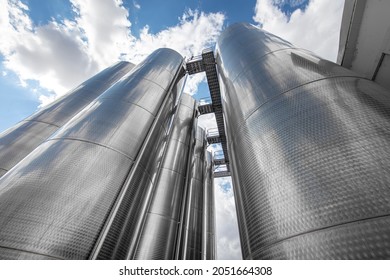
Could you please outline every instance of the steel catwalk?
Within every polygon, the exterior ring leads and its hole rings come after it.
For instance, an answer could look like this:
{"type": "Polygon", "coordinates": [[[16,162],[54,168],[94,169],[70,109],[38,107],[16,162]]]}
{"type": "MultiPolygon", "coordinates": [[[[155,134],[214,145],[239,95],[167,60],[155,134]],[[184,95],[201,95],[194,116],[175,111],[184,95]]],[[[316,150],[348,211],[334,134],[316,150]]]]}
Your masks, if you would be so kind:
{"type": "Polygon", "coordinates": [[[213,170],[214,170],[212,153],[206,150],[205,149],[204,162],[203,195],[203,208],[202,245],[202,259],[209,260],[215,259],[215,207],[214,182],[213,170]]]}
{"type": "Polygon", "coordinates": [[[189,159],[191,164],[188,175],[189,179],[187,182],[188,193],[185,201],[186,207],[182,231],[182,241],[179,249],[180,251],[180,259],[189,260],[198,260],[202,259],[203,216],[203,192],[204,164],[205,160],[204,156],[207,145],[205,132],[203,128],[196,126],[193,152],[189,159]]]}
{"type": "MultiPolygon", "coordinates": [[[[174,79],[182,64],[182,57],[176,52],[169,49],[159,49],[138,65],[128,74],[78,114],[0,179],[0,259],[18,258],[23,259],[42,258],[71,259],[89,259],[99,241],[109,242],[109,239],[101,239],[103,230],[107,229],[107,224],[114,207],[126,186],[126,195],[131,194],[127,203],[130,207],[126,215],[130,219],[139,213],[139,208],[145,195],[143,185],[134,184],[130,187],[125,185],[129,175],[135,167],[139,182],[148,182],[153,175],[148,167],[149,162],[138,160],[145,141],[151,135],[159,135],[161,130],[167,130],[167,124],[162,121],[169,110],[168,104],[173,102],[176,88],[174,79]]],[[[109,229],[119,225],[110,223],[109,229]]],[[[147,152],[157,152],[151,148],[147,152]]]]}
{"type": "Polygon", "coordinates": [[[390,258],[390,154],[390,93],[373,82],[359,77],[354,73],[304,50],[296,48],[282,39],[248,24],[234,24],[226,29],[218,40],[216,54],[226,125],[243,257],[245,259],[373,259],[390,258]]]}
{"type": "Polygon", "coordinates": [[[134,65],[128,62],[120,62],[102,71],[78,86],[65,95],[14,126],[0,134],[0,177],[13,167],[21,160],[42,143],[53,133],[71,119],[75,115],[132,69],[134,65]]]}
{"type": "Polygon", "coordinates": [[[196,114],[195,107],[195,100],[189,95],[183,94],[179,103],[177,109],[164,156],[155,184],[151,202],[137,247],[137,253],[134,259],[174,259],[175,255],[175,248],[179,225],[180,213],[183,197],[189,150],[192,127],[194,123],[194,118],[196,114]]]}

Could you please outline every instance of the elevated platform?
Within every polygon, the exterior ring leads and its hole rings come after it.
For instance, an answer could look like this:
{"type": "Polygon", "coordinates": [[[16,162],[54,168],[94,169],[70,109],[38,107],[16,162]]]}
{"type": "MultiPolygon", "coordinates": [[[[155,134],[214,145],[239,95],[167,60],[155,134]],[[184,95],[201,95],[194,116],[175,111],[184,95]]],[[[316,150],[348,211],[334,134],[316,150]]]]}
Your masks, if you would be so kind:
{"type": "Polygon", "coordinates": [[[229,158],[227,150],[226,133],[225,134],[224,120],[222,110],[222,106],[220,88],[217,72],[216,63],[213,50],[211,49],[207,49],[202,52],[202,55],[192,57],[186,64],[187,73],[190,75],[202,72],[205,72],[210,93],[211,99],[211,103],[207,104],[201,104],[198,108],[200,114],[214,113],[216,118],[217,125],[218,131],[218,135],[208,136],[207,139],[210,144],[221,143],[222,148],[224,156],[224,164],[226,164],[227,172],[229,172],[229,158]]]}

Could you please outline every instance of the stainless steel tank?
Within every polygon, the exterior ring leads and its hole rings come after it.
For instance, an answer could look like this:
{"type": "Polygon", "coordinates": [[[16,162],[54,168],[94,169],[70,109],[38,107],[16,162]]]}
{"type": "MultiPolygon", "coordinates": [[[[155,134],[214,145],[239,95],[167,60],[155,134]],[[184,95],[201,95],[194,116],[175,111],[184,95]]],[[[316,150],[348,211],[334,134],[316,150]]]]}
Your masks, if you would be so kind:
{"type": "Polygon", "coordinates": [[[102,71],[81,84],[59,99],[52,103],[0,134],[0,177],[14,166],[49,137],[53,133],[91,102],[126,74],[135,66],[128,62],[120,62],[102,71]]]}
{"type": "Polygon", "coordinates": [[[185,203],[186,205],[182,231],[179,259],[192,260],[198,260],[202,259],[203,216],[203,196],[204,160],[205,151],[207,144],[205,136],[205,130],[197,125],[195,133],[195,137],[193,145],[192,153],[189,164],[191,164],[188,175],[187,187],[188,189],[185,203]]]}
{"type": "Polygon", "coordinates": [[[153,176],[159,145],[156,141],[164,141],[154,136],[165,135],[160,132],[168,130],[165,116],[169,116],[175,97],[183,61],[181,55],[171,49],[159,49],[138,65],[133,70],[77,115],[0,179],[0,259],[19,258],[41,258],[78,259],[95,258],[99,256],[111,258],[122,257],[121,253],[126,254],[128,241],[122,234],[131,235],[132,232],[122,231],[134,217],[142,214],[141,210],[142,202],[147,194],[144,187],[153,176]],[[126,210],[124,223],[116,223],[123,222],[122,210],[126,210]],[[119,242],[124,246],[117,246],[119,242]]]}
{"type": "Polygon", "coordinates": [[[155,181],[152,198],[137,246],[137,252],[134,259],[174,259],[179,226],[181,206],[183,202],[183,197],[185,185],[185,181],[189,152],[191,133],[196,113],[195,108],[195,100],[189,95],[183,94],[179,103],[177,109],[168,140],[167,146],[159,172],[158,177],[155,181]]]}
{"type": "Polygon", "coordinates": [[[242,250],[244,259],[371,259],[390,258],[390,107],[390,93],[383,88],[334,63],[325,60],[308,51],[297,48],[280,38],[248,24],[233,24],[222,33],[217,44],[217,61],[227,132],[242,250]]]}
{"type": "Polygon", "coordinates": [[[202,241],[202,259],[209,260],[215,259],[215,205],[214,184],[214,180],[213,171],[214,169],[212,152],[205,150],[204,161],[204,167],[203,174],[204,172],[203,185],[203,210],[202,241]]]}

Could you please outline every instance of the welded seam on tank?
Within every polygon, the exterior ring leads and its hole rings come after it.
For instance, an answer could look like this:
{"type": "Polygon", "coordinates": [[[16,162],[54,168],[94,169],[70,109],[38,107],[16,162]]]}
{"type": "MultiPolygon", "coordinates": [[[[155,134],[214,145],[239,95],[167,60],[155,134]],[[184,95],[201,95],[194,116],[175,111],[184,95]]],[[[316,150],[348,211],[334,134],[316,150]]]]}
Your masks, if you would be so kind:
{"type": "Polygon", "coordinates": [[[134,161],[134,159],[124,153],[109,146],[95,142],[83,139],[67,137],[64,137],[60,138],[51,138],[47,140],[44,142],[42,143],[46,143],[52,141],[66,140],[73,141],[77,141],[95,145],[98,146],[111,150],[120,154],[133,161],[134,161]]]}
{"type": "MultiPolygon", "coordinates": [[[[141,79],[146,80],[160,87],[161,89],[166,90],[168,90],[166,89],[170,86],[168,84],[166,88],[164,88],[159,84],[154,81],[144,77],[140,79],[143,80],[141,79]]],[[[168,70],[163,70],[166,71],[168,70]]]]}
{"type": "Polygon", "coordinates": [[[169,220],[175,222],[177,224],[179,224],[179,219],[177,218],[175,219],[169,216],[170,215],[165,215],[158,213],[149,211],[148,210],[147,215],[155,215],[161,217],[166,218],[166,220],[169,220]]]}
{"type": "Polygon", "coordinates": [[[162,165],[161,169],[164,170],[170,171],[180,175],[184,175],[184,174],[178,171],[168,168],[167,168],[163,166],[162,165]]]}
{"type": "Polygon", "coordinates": [[[253,61],[249,64],[239,73],[237,75],[233,80],[232,83],[233,83],[243,74],[250,69],[251,66],[256,64],[260,61],[264,59],[267,55],[277,53],[275,52],[279,52],[289,50],[295,50],[308,51],[301,48],[291,47],[287,47],[289,48],[284,48],[272,51],[261,56],[257,59],[253,61]]]}
{"type": "MultiPolygon", "coordinates": [[[[149,61],[151,62],[144,63],[134,64],[130,62],[127,62],[134,65],[132,69],[130,69],[130,71],[135,70],[137,71],[139,68],[135,68],[139,66],[142,67],[143,67],[150,64],[154,64],[155,62],[153,61],[149,61]]],[[[170,73],[172,76],[173,77],[175,76],[175,72],[171,72],[175,70],[170,71],[169,69],[165,67],[162,67],[160,68],[170,73]]],[[[176,53],[180,55],[180,54],[176,52],[176,53]]]]}
{"type": "Polygon", "coordinates": [[[249,118],[257,111],[263,106],[272,101],[289,92],[304,86],[315,83],[317,82],[326,80],[331,79],[343,78],[360,79],[364,80],[371,81],[370,79],[361,77],[359,76],[329,76],[331,77],[326,77],[319,79],[307,82],[294,87],[287,90],[276,95],[263,103],[252,112],[244,119],[242,123],[246,122],[248,118],[249,118]]]}
{"type": "Polygon", "coordinates": [[[189,108],[190,110],[194,110],[194,105],[193,107],[189,107],[189,106],[183,103],[179,103],[178,106],[183,106],[189,108]]]}
{"type": "Polygon", "coordinates": [[[203,187],[203,179],[201,180],[196,178],[196,177],[192,177],[189,179],[194,180],[195,180],[201,183],[203,187]]]}
{"type": "Polygon", "coordinates": [[[35,122],[42,123],[57,127],[58,128],[59,128],[61,127],[55,124],[39,120],[31,119],[32,120],[27,119],[25,120],[23,121],[26,122],[35,122]]]}
{"type": "Polygon", "coordinates": [[[177,142],[178,142],[183,145],[185,146],[189,146],[188,145],[187,143],[180,140],[181,139],[173,138],[172,136],[171,140],[177,142]]]}
{"type": "Polygon", "coordinates": [[[390,214],[384,214],[382,215],[381,215],[354,220],[353,220],[332,225],[318,228],[306,231],[301,233],[295,234],[285,238],[276,241],[272,243],[266,245],[260,248],[253,253],[252,256],[257,254],[257,252],[266,250],[271,247],[275,245],[294,238],[313,233],[320,232],[320,231],[334,228],[339,227],[343,227],[347,225],[373,220],[385,218],[389,218],[390,214]]]}
{"type": "Polygon", "coordinates": [[[30,251],[19,249],[14,248],[6,246],[0,245],[0,248],[2,248],[15,251],[27,253],[37,255],[48,257],[53,259],[64,260],[65,260],[64,258],[56,257],[49,255],[41,253],[30,251]]]}
{"type": "Polygon", "coordinates": [[[118,101],[122,103],[135,105],[136,106],[146,111],[152,115],[154,118],[156,113],[154,113],[150,111],[142,106],[136,103],[130,101],[122,100],[118,100],[114,98],[106,97],[108,98],[102,98],[95,101],[102,100],[114,100],[118,102],[118,101]]]}
{"type": "MultiPolygon", "coordinates": [[[[161,67],[162,71],[164,71],[168,72],[171,76],[171,81],[175,76],[175,74],[171,72],[168,68],[163,67],[162,69],[161,67]]],[[[153,64],[153,62],[151,62],[141,65],[143,67],[146,65],[153,64]]],[[[137,70],[139,69],[134,69],[137,70]]]]}

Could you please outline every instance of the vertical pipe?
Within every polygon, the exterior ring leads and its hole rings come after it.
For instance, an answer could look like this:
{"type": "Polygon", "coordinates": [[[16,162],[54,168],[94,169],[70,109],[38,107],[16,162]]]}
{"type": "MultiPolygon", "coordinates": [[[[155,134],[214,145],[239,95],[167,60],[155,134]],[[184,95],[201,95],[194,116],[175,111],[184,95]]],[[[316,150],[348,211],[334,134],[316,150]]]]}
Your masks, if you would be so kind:
{"type": "Polygon", "coordinates": [[[188,201],[189,191],[188,187],[190,183],[191,177],[192,163],[194,150],[196,141],[194,140],[196,139],[197,119],[198,115],[197,104],[195,104],[195,109],[194,116],[191,128],[190,140],[189,145],[189,154],[187,158],[185,178],[183,196],[182,202],[180,210],[179,226],[177,232],[177,236],[175,248],[175,260],[182,260],[184,255],[185,249],[184,251],[185,245],[182,244],[187,244],[187,235],[185,235],[185,222],[187,218],[188,211],[188,201]]]}
{"type": "Polygon", "coordinates": [[[389,201],[390,167],[390,93],[376,84],[360,77],[356,74],[333,63],[322,59],[308,51],[297,48],[280,38],[248,24],[235,24],[226,29],[221,35],[217,44],[217,64],[224,102],[223,107],[226,121],[231,163],[234,167],[233,175],[242,249],[244,259],[374,259],[390,257],[390,205],[389,201]]]}
{"type": "Polygon", "coordinates": [[[30,116],[9,129],[0,134],[0,177],[4,174],[43,142],[53,133],[67,122],[97,97],[130,71],[135,66],[127,62],[120,62],[102,71],[81,84],[59,99],[30,116]]]}
{"type": "Polygon", "coordinates": [[[180,215],[180,208],[183,199],[184,185],[188,159],[192,125],[195,114],[195,100],[187,94],[183,94],[179,103],[168,142],[167,147],[157,180],[155,182],[154,191],[137,248],[135,259],[174,259],[174,254],[180,215]]]}
{"type": "Polygon", "coordinates": [[[191,162],[190,176],[186,201],[187,206],[185,214],[181,247],[181,259],[191,260],[192,259],[202,259],[202,237],[203,203],[203,182],[204,152],[206,145],[205,130],[198,126],[196,127],[195,142],[191,162]]]}
{"type": "MultiPolygon", "coordinates": [[[[171,95],[173,79],[182,62],[182,57],[174,51],[167,49],[158,49],[141,63],[128,75],[113,86],[71,120],[0,179],[0,255],[0,259],[17,258],[38,258],[83,259],[89,258],[124,185],[130,171],[134,168],[141,169],[142,165],[136,166],[137,158],[146,139],[150,133],[155,119],[160,119],[160,109],[167,95],[173,107],[174,96],[171,95]]],[[[146,193],[135,185],[130,190],[133,199],[126,202],[132,205],[132,214],[136,213],[146,193]]],[[[158,131],[166,128],[161,125],[152,131],[158,131]]]]}
{"type": "Polygon", "coordinates": [[[213,157],[211,152],[205,150],[204,168],[203,193],[203,222],[202,249],[202,259],[209,260],[215,259],[215,211],[214,190],[214,186],[213,179],[214,181],[213,170],[213,157]]]}

